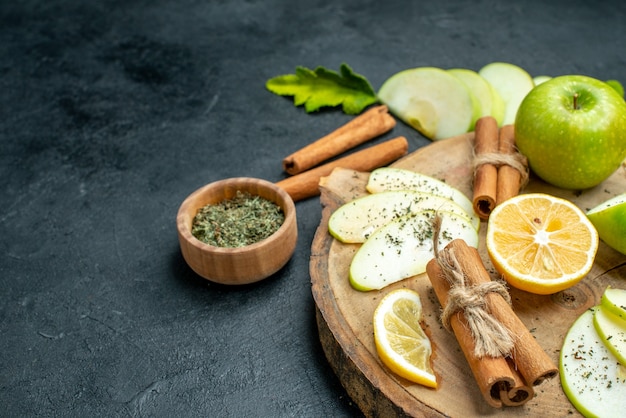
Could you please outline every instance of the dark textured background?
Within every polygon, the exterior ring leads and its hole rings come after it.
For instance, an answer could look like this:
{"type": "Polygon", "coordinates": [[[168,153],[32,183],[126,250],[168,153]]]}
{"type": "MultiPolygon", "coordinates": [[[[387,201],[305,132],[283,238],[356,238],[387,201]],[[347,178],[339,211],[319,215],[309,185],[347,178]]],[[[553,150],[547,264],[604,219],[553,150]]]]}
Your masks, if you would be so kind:
{"type": "MultiPolygon", "coordinates": [[[[322,213],[317,197],[297,203],[300,238],[295,256],[283,270],[265,282],[235,289],[200,280],[185,264],[178,249],[174,219],[180,202],[193,190],[216,179],[247,175],[274,181],[282,180],[281,158],[350,120],[338,110],[326,110],[310,116],[287,99],[270,94],[263,85],[269,77],[293,72],[297,65],[337,68],[344,61],[378,88],[392,73],[415,66],[465,67],[477,70],[491,61],[508,61],[522,66],[533,75],[575,73],[625,81],[626,3],[615,1],[437,1],[367,0],[300,2],[291,1],[129,0],[119,1],[2,1],[0,7],[0,338],[0,416],[355,416],[358,412],[327,365],[317,337],[308,269],[311,242],[322,213]]],[[[408,137],[412,151],[429,142],[401,124],[378,142],[400,134],[408,137]]]]}

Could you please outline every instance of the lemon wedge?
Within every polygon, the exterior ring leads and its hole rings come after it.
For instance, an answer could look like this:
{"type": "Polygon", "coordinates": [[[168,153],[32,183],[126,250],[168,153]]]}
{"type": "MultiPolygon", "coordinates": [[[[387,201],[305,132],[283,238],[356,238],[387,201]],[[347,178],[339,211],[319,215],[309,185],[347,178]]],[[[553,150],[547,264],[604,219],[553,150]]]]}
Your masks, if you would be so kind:
{"type": "Polygon", "coordinates": [[[437,380],[431,365],[432,346],[429,339],[424,332],[420,324],[422,312],[422,305],[418,293],[409,289],[398,289],[390,292],[381,300],[375,311],[373,321],[376,348],[381,361],[393,372],[399,376],[416,383],[433,388],[437,388],[437,380]]]}

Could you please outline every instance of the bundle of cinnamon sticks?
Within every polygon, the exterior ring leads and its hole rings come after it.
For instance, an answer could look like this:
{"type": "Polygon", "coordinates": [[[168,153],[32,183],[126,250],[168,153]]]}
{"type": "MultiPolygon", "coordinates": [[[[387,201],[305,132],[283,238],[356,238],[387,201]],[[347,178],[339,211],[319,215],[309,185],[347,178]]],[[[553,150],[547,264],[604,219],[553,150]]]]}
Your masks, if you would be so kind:
{"type": "Polygon", "coordinates": [[[291,176],[275,183],[282,188],[296,201],[320,194],[318,185],[320,178],[329,175],[335,167],[340,167],[362,171],[369,171],[386,165],[405,155],[408,151],[408,141],[402,136],[391,139],[376,145],[323,164],[322,163],[391,130],[396,124],[394,117],[388,111],[387,105],[379,105],[368,110],[334,131],[286,157],[283,161],[283,170],[291,176]]]}
{"type": "Polygon", "coordinates": [[[464,354],[481,392],[487,403],[495,408],[523,405],[534,397],[534,387],[546,379],[556,376],[558,369],[527,328],[513,311],[506,288],[501,283],[492,281],[477,250],[461,240],[453,240],[427,264],[427,273],[437,297],[444,310],[442,317],[445,326],[453,332],[464,354]]]}
{"type": "Polygon", "coordinates": [[[496,120],[490,116],[481,117],[476,123],[475,128],[473,202],[474,210],[481,219],[487,220],[491,212],[498,204],[518,194],[528,180],[528,165],[525,157],[516,151],[515,146],[514,125],[506,125],[499,129],[496,120]]]}

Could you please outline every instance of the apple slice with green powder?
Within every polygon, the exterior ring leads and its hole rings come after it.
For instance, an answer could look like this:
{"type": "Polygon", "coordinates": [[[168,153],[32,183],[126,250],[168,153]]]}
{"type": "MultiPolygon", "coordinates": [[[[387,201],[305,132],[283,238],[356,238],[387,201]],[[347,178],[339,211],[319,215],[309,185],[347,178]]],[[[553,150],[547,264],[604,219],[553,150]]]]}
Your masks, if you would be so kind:
{"type": "Polygon", "coordinates": [[[505,104],[505,113],[503,121],[503,125],[514,124],[518,108],[525,96],[532,90],[535,85],[532,78],[529,73],[520,67],[513,64],[502,62],[493,62],[480,69],[478,73],[488,81],[499,93],[505,104]]]}
{"type": "Polygon", "coordinates": [[[491,116],[495,118],[499,125],[501,125],[504,117],[504,103],[498,92],[490,84],[485,78],[481,76],[475,71],[463,68],[455,68],[446,70],[465,84],[470,91],[477,102],[477,114],[472,124],[471,130],[473,130],[477,119],[484,116],[491,116]]]}
{"type": "Polygon", "coordinates": [[[443,248],[454,239],[463,239],[470,246],[477,248],[478,244],[478,233],[469,220],[465,217],[448,212],[440,211],[425,211],[407,215],[396,219],[375,231],[357,250],[350,265],[349,278],[351,284],[356,290],[365,291],[379,289],[399,281],[425,272],[427,263],[434,257],[434,224],[436,215],[440,217],[440,226],[438,238],[438,248],[443,248]]]}
{"type": "Polygon", "coordinates": [[[596,309],[594,311],[594,317],[593,321],[596,331],[606,346],[618,360],[622,364],[626,364],[626,322],[617,316],[608,311],[602,304],[596,309]]]}
{"type": "Polygon", "coordinates": [[[443,69],[432,67],[419,67],[401,71],[388,78],[379,89],[377,96],[382,103],[388,106],[390,112],[431,140],[437,140],[454,136],[467,132],[471,127],[475,112],[475,103],[470,92],[462,82],[443,69]]]}
{"type": "Polygon", "coordinates": [[[626,397],[626,370],[602,341],[594,326],[594,311],[599,307],[595,307],[590,310],[585,311],[574,323],[566,335],[560,354],[560,359],[559,363],[561,384],[566,395],[579,412],[586,416],[614,416],[623,410],[626,397]]]}
{"type": "Polygon", "coordinates": [[[604,292],[601,298],[601,304],[604,308],[623,320],[626,321],[626,290],[608,287],[604,292]]]}
{"type": "Polygon", "coordinates": [[[473,208],[473,204],[465,194],[458,189],[436,178],[417,172],[405,169],[389,167],[382,167],[371,171],[366,188],[371,193],[378,193],[393,190],[412,190],[424,192],[444,197],[453,201],[463,208],[472,217],[477,216],[473,208]]]}
{"type": "Polygon", "coordinates": [[[460,206],[449,198],[435,195],[430,193],[408,190],[397,190],[378,193],[367,195],[349,202],[339,207],[329,218],[328,226],[330,234],[341,242],[348,243],[363,243],[375,231],[379,228],[402,216],[426,210],[443,211],[451,212],[468,219],[474,228],[478,230],[480,226],[480,219],[474,214],[469,214],[460,206]]]}

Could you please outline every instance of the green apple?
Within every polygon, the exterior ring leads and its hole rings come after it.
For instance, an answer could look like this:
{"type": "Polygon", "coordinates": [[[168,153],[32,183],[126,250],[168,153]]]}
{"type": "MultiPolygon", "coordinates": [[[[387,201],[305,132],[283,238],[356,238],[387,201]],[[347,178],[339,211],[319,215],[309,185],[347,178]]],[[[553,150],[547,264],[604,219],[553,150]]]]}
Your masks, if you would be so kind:
{"type": "Polygon", "coordinates": [[[623,410],[626,397],[626,383],[624,367],[602,342],[593,324],[594,308],[585,311],[574,323],[566,335],[560,354],[559,362],[560,378],[563,389],[567,397],[577,410],[585,416],[594,416],[599,417],[614,416],[623,410]]]}
{"type": "Polygon", "coordinates": [[[351,201],[341,206],[333,212],[329,219],[328,226],[330,234],[341,242],[348,243],[362,243],[376,230],[397,218],[408,214],[430,210],[451,212],[468,219],[477,231],[480,226],[480,220],[476,214],[472,217],[461,207],[453,201],[445,197],[423,192],[407,190],[399,190],[370,194],[351,201]]]}
{"type": "Polygon", "coordinates": [[[502,123],[504,115],[504,103],[498,92],[481,76],[475,71],[463,68],[454,68],[447,71],[464,83],[477,101],[475,118],[472,124],[471,130],[473,130],[476,120],[484,116],[491,116],[495,118],[499,125],[502,123]]]}
{"type": "Polygon", "coordinates": [[[524,98],[534,87],[534,83],[532,77],[522,68],[513,64],[502,62],[493,62],[481,68],[478,73],[488,81],[499,93],[503,100],[505,105],[505,112],[502,125],[514,124],[517,111],[521,102],[524,98]]]}
{"type": "Polygon", "coordinates": [[[393,75],[383,83],[378,92],[378,99],[389,108],[390,112],[431,140],[437,140],[454,136],[467,132],[470,128],[475,114],[475,103],[469,91],[463,83],[443,69],[432,67],[421,67],[404,70],[393,75]]]}
{"type": "Polygon", "coordinates": [[[546,182],[565,189],[586,189],[596,186],[612,174],[619,166],[626,156],[626,102],[606,83],[587,76],[575,75],[557,76],[537,86],[527,95],[520,106],[515,123],[515,132],[516,144],[521,153],[527,157],[531,170],[546,182]]]}
{"type": "Polygon", "coordinates": [[[588,211],[586,215],[598,231],[599,237],[609,246],[623,254],[626,254],[626,192],[611,198],[588,211]]]}
{"type": "Polygon", "coordinates": [[[371,172],[366,185],[366,189],[371,193],[377,193],[394,190],[411,190],[424,192],[447,198],[453,201],[463,208],[472,217],[476,217],[472,203],[466,195],[458,189],[436,178],[420,173],[405,169],[389,167],[381,167],[371,172]]]}
{"type": "Polygon", "coordinates": [[[617,359],[622,364],[626,364],[626,322],[610,312],[602,304],[594,310],[594,316],[593,321],[596,331],[605,345],[617,359]]]}
{"type": "Polygon", "coordinates": [[[601,304],[604,308],[623,320],[626,321],[626,290],[622,289],[607,287],[603,293],[601,300],[601,304]]]}
{"type": "Polygon", "coordinates": [[[427,263],[434,258],[434,222],[435,216],[439,216],[441,221],[438,243],[439,248],[443,248],[454,239],[463,239],[469,245],[477,249],[478,243],[478,233],[469,220],[465,217],[448,212],[440,211],[423,211],[398,218],[377,230],[359,247],[352,260],[349,271],[349,279],[352,286],[355,290],[366,291],[379,289],[396,282],[425,272],[427,263]]]}

